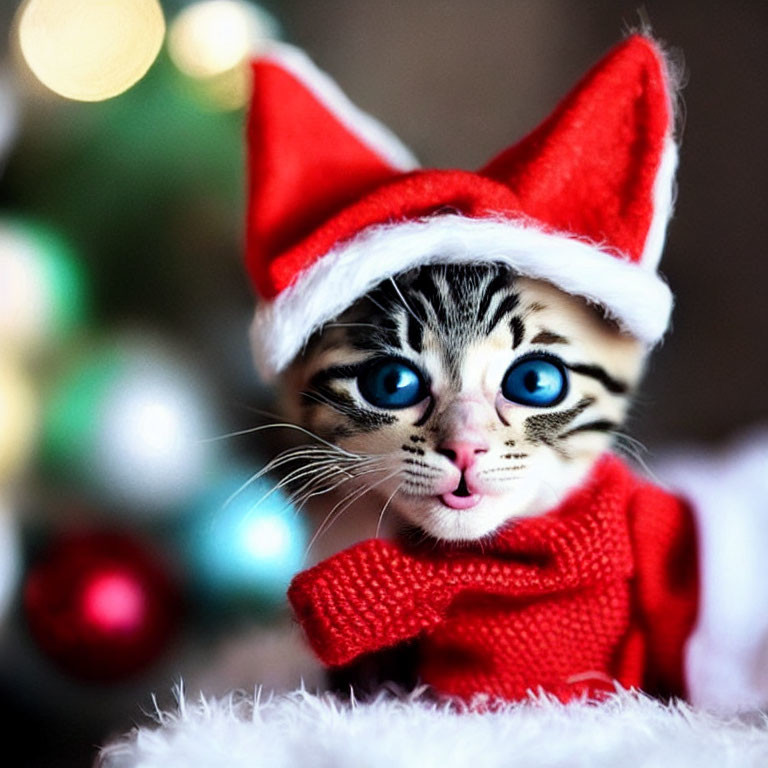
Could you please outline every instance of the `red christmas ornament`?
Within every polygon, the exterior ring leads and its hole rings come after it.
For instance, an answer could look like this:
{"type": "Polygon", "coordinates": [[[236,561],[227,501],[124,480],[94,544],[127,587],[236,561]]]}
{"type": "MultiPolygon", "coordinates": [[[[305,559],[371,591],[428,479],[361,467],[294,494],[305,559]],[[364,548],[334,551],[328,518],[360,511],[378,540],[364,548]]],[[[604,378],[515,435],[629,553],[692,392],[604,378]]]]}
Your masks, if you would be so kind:
{"type": "Polygon", "coordinates": [[[90,532],[65,536],[55,542],[40,562],[31,569],[25,584],[24,605],[29,627],[39,646],[64,669],[82,678],[99,681],[110,681],[131,675],[155,660],[167,646],[176,626],[179,613],[179,595],[166,567],[135,538],[121,533],[90,532]]]}

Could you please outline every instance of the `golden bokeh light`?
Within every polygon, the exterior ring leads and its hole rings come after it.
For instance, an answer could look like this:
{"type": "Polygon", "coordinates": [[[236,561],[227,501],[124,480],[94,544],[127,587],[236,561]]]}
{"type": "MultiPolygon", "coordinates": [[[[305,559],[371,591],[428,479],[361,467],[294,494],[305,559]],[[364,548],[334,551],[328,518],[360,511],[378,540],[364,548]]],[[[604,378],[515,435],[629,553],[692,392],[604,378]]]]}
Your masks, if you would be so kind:
{"type": "Polygon", "coordinates": [[[245,105],[249,99],[251,82],[250,75],[246,63],[242,61],[232,68],[218,75],[203,79],[193,80],[192,91],[196,93],[204,106],[215,110],[228,111],[239,109],[245,105]]]}
{"type": "Polygon", "coordinates": [[[31,453],[35,439],[38,417],[37,399],[30,380],[19,365],[13,362],[10,356],[4,355],[0,360],[0,485],[4,484],[22,470],[31,453]]]}
{"type": "Polygon", "coordinates": [[[158,0],[27,0],[20,10],[18,29],[20,49],[26,62],[38,79],[51,90],[64,97],[84,101],[101,101],[122,93],[143,77],[159,53],[165,35],[165,21],[158,0]]]}
{"type": "Polygon", "coordinates": [[[176,66],[187,75],[197,78],[214,77],[230,71],[274,37],[276,33],[276,25],[271,16],[257,6],[240,0],[203,0],[187,7],[178,14],[171,24],[169,35],[169,52],[176,66]]]}

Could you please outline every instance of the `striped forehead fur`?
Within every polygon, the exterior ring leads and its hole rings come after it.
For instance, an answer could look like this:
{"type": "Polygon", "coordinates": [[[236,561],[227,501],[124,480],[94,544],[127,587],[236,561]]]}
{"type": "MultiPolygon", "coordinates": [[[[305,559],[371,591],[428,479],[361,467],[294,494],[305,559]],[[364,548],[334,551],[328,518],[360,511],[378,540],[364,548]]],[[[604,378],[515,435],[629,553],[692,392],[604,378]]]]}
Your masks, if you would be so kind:
{"type": "Polygon", "coordinates": [[[422,353],[425,330],[433,334],[446,357],[455,362],[471,342],[490,333],[500,321],[518,305],[519,298],[514,288],[514,279],[508,269],[501,266],[484,266],[462,265],[423,267],[383,282],[345,314],[344,319],[354,322],[366,319],[376,326],[375,330],[361,325],[356,328],[350,324],[348,334],[354,348],[396,352],[408,348],[417,354],[422,353]]]}

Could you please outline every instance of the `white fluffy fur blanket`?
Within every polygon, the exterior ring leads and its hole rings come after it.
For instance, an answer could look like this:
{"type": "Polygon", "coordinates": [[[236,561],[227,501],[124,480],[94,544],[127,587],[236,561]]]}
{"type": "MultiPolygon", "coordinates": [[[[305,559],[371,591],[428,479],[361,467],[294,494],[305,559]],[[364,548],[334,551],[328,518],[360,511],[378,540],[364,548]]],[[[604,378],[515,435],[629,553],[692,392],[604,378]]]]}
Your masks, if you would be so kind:
{"type": "Polygon", "coordinates": [[[642,695],[621,691],[600,705],[584,703],[561,704],[543,698],[485,714],[458,713],[417,695],[404,698],[386,694],[367,704],[344,704],[331,696],[298,691],[265,699],[231,696],[222,700],[183,701],[175,713],[159,713],[155,726],[143,727],[101,751],[100,768],[319,768],[392,768],[396,766],[451,768],[577,767],[753,768],[768,766],[768,718],[760,715],[725,720],[681,704],[666,706],[642,695]]]}

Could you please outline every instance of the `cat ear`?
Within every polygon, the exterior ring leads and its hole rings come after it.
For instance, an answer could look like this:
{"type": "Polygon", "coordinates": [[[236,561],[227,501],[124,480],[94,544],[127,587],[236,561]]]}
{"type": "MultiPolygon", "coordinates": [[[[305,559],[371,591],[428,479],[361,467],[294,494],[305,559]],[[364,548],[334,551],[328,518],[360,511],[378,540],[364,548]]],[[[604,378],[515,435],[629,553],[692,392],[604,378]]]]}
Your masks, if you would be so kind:
{"type": "Polygon", "coordinates": [[[678,157],[672,137],[672,108],[665,62],[652,40],[635,34],[616,47],[585,76],[544,123],[518,143],[495,158],[479,173],[505,183],[516,193],[526,214],[556,231],[575,233],[599,246],[607,244],[648,269],[657,267],[672,206],[672,184],[678,157]]]}
{"type": "MultiPolygon", "coordinates": [[[[317,68],[303,52],[291,46],[279,44],[253,63],[253,95],[247,130],[249,184],[248,223],[249,265],[257,265],[313,229],[335,212],[385,181],[418,166],[413,156],[389,130],[353,105],[331,79],[317,68]]],[[[260,271],[251,269],[258,286],[260,271]]]]}

